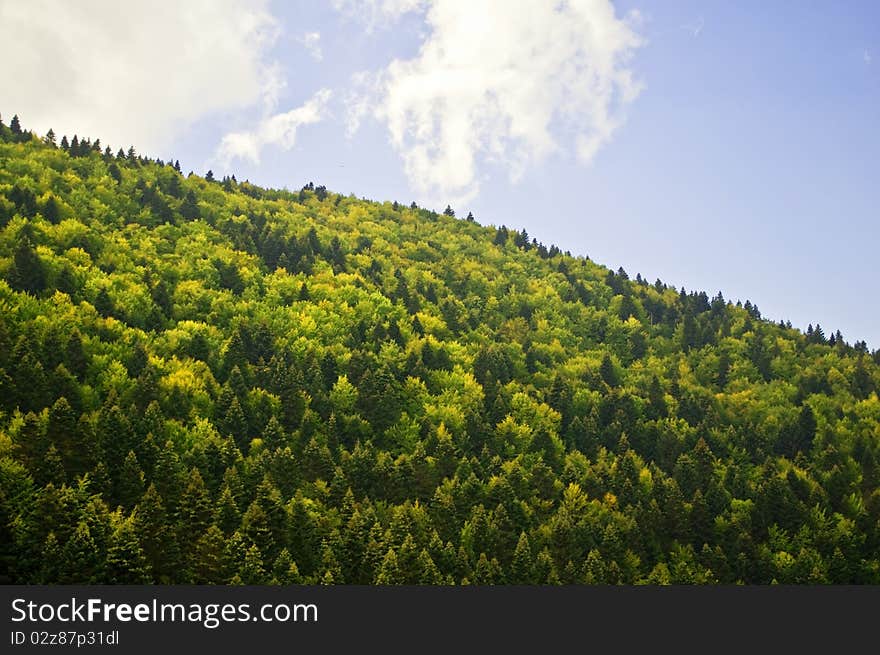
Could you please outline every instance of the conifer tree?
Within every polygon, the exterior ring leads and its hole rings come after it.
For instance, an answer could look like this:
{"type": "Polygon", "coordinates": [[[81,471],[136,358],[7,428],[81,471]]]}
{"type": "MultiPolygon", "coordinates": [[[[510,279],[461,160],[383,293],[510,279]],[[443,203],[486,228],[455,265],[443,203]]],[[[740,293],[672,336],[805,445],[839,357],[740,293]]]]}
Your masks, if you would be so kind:
{"type": "Polygon", "coordinates": [[[107,582],[114,584],[149,584],[152,580],[149,564],[139,541],[135,523],[130,517],[120,522],[113,533],[107,553],[105,574],[107,582]]]}
{"type": "Polygon", "coordinates": [[[41,260],[30,240],[26,237],[18,240],[13,255],[13,263],[7,274],[7,280],[14,289],[33,295],[39,295],[46,287],[46,274],[41,260]]]}

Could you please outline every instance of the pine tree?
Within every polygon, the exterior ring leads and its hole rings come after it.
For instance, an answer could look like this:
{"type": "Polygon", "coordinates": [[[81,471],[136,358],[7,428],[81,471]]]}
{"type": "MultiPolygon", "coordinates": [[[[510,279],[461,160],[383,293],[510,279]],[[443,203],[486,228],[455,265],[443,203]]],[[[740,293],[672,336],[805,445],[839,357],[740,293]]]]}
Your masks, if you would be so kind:
{"type": "Polygon", "coordinates": [[[115,312],[115,306],[106,288],[102,287],[96,296],[94,306],[100,315],[108,318],[114,316],[115,312]]]}
{"type": "Polygon", "coordinates": [[[133,451],[129,451],[124,460],[118,479],[115,496],[117,501],[126,509],[131,509],[140,499],[144,492],[144,474],[133,451]]]}
{"type": "Polygon", "coordinates": [[[200,210],[195,195],[192,190],[189,190],[186,195],[180,209],[181,216],[186,220],[190,221],[198,219],[200,216],[200,210]]]}
{"type": "Polygon", "coordinates": [[[55,402],[50,410],[47,431],[48,440],[56,443],[65,468],[74,477],[81,475],[92,469],[97,462],[96,446],[93,441],[90,425],[77,420],[75,410],[63,395],[55,402]]]}
{"type": "Polygon", "coordinates": [[[190,471],[181,500],[179,510],[180,528],[184,537],[181,543],[193,542],[198,539],[201,535],[212,524],[213,512],[209,492],[198,469],[194,467],[190,471]]]}
{"type": "Polygon", "coordinates": [[[13,255],[13,262],[7,274],[7,280],[12,288],[35,296],[40,294],[46,287],[46,274],[41,260],[30,240],[26,237],[18,240],[13,255]]]}
{"type": "Polygon", "coordinates": [[[269,579],[265,570],[261,553],[256,545],[251,545],[246,551],[243,563],[233,579],[232,584],[257,585],[263,585],[268,583],[269,579]]]}
{"type": "Polygon", "coordinates": [[[609,354],[607,352],[603,357],[599,371],[600,375],[605,382],[609,386],[613,388],[619,386],[620,382],[617,370],[609,354]]]}
{"type": "Polygon", "coordinates": [[[510,568],[509,579],[510,584],[532,584],[535,582],[534,575],[534,557],[532,553],[528,538],[525,532],[522,532],[517,543],[510,568]]]}
{"type": "Polygon", "coordinates": [[[61,550],[57,583],[66,584],[92,584],[99,581],[100,569],[100,561],[98,548],[86,521],[81,521],[78,525],[70,538],[61,550]]]}
{"type": "Polygon", "coordinates": [[[229,487],[224,485],[218,500],[214,515],[216,524],[224,534],[230,535],[241,527],[241,514],[234,497],[229,487]]]}
{"type": "Polygon", "coordinates": [[[440,571],[435,563],[426,549],[422,549],[419,554],[417,562],[418,571],[418,575],[415,582],[422,585],[440,585],[444,584],[444,579],[440,571]]]}
{"type": "Polygon", "coordinates": [[[259,548],[260,552],[268,554],[275,550],[275,544],[266,513],[260,505],[255,501],[250,505],[242,518],[241,527],[241,531],[244,537],[259,548]]]}
{"type": "Polygon", "coordinates": [[[288,550],[284,547],[274,562],[272,570],[273,576],[272,583],[280,585],[288,585],[303,584],[303,579],[296,564],[291,557],[288,550]]]}
{"type": "Polygon", "coordinates": [[[152,582],[152,578],[149,564],[139,541],[134,521],[130,518],[122,521],[115,529],[107,552],[105,573],[107,582],[114,584],[147,584],[152,582]]]}
{"type": "Polygon", "coordinates": [[[61,485],[67,480],[67,476],[61,456],[55,444],[50,444],[42,458],[34,467],[34,476],[37,482],[41,484],[50,483],[61,485]]]}
{"type": "Polygon", "coordinates": [[[136,532],[139,537],[145,558],[154,574],[156,582],[167,582],[169,574],[173,571],[175,561],[174,542],[170,538],[167,522],[167,517],[162,499],[154,484],[150,484],[133,513],[136,526],[136,532]]]}
{"type": "Polygon", "coordinates": [[[192,559],[191,572],[191,581],[196,584],[224,584],[227,580],[228,563],[226,559],[226,538],[216,525],[211,525],[198,540],[195,545],[195,555],[192,559]]]}
{"type": "Polygon", "coordinates": [[[374,584],[381,585],[401,585],[405,583],[405,579],[399,567],[396,552],[389,548],[381,563],[375,579],[374,584]]]}
{"type": "Polygon", "coordinates": [[[248,444],[248,423],[244,413],[237,397],[233,397],[230,402],[223,418],[223,425],[227,433],[234,438],[236,444],[240,449],[245,450],[248,444]]]}
{"type": "Polygon", "coordinates": [[[798,420],[797,431],[796,452],[801,452],[808,453],[811,449],[816,436],[817,426],[815,415],[812,409],[809,405],[804,405],[801,410],[798,420]]]}
{"type": "Polygon", "coordinates": [[[503,583],[503,576],[498,560],[494,558],[488,559],[485,553],[481,553],[476,565],[472,582],[477,585],[494,585],[503,583]]]}
{"type": "Polygon", "coordinates": [[[111,162],[108,166],[108,173],[118,185],[122,183],[122,175],[120,170],[118,166],[115,162],[111,162]]]}

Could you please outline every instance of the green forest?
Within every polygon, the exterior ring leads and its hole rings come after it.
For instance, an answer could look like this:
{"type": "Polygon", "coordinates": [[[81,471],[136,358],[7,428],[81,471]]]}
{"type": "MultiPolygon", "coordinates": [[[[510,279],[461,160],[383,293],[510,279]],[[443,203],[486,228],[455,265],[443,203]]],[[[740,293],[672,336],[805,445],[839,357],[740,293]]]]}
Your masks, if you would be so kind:
{"type": "Polygon", "coordinates": [[[473,216],[340,195],[310,182],[298,191],[266,189],[232,178],[183,174],[179,164],[103,147],[99,139],[33,134],[15,118],[0,125],[0,583],[428,584],[880,584],[880,352],[817,325],[804,332],[762,316],[757,306],[630,275],[543,244],[517,228],[482,226],[473,216]]]}

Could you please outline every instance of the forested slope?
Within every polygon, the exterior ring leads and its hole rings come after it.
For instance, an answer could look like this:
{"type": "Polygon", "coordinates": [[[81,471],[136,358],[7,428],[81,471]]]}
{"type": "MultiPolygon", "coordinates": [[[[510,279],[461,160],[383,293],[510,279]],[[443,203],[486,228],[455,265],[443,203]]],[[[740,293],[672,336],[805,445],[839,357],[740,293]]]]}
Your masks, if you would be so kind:
{"type": "Polygon", "coordinates": [[[299,192],[268,190],[231,179],[182,175],[174,164],[103,150],[98,141],[31,136],[16,121],[0,127],[0,577],[5,582],[428,583],[880,583],[880,353],[816,328],[805,333],[763,319],[756,307],[628,276],[535,242],[525,234],[415,207],[359,200],[309,185],[299,192]]]}

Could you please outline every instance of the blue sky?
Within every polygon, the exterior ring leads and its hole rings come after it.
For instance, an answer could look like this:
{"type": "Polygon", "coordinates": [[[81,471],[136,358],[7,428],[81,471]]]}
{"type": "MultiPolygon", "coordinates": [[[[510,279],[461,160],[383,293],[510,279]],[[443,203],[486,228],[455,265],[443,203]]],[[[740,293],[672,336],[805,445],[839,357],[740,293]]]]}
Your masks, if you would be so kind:
{"type": "Polygon", "coordinates": [[[0,4],[0,58],[22,62],[0,97],[0,111],[21,113],[25,126],[98,136],[115,146],[131,142],[148,155],[178,158],[185,170],[227,172],[260,184],[295,189],[310,181],[362,197],[417,202],[440,209],[450,202],[461,217],[471,210],[480,222],[526,229],[537,239],[632,274],[756,303],[766,317],[842,331],[847,340],[865,339],[872,348],[880,347],[880,310],[877,303],[880,188],[876,173],[880,142],[880,4],[869,2],[617,2],[574,0],[557,10],[556,3],[473,0],[336,0],[332,2],[170,3],[142,9],[97,0],[66,6],[51,2],[0,4]],[[46,104],[48,76],[59,102],[46,104]]]}

